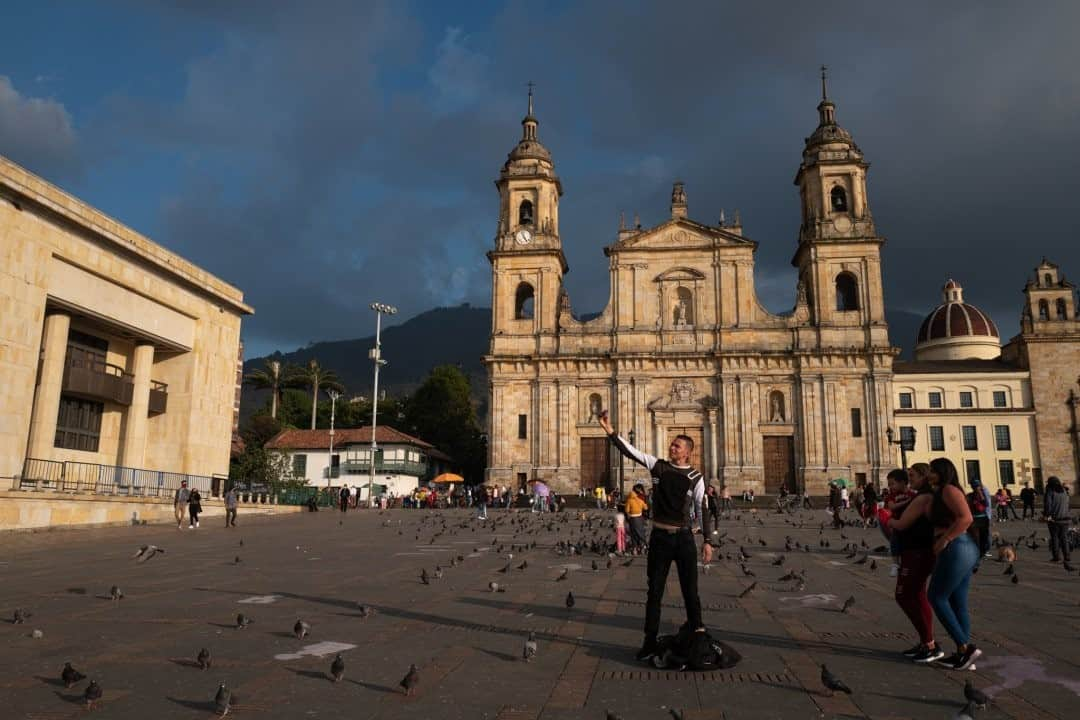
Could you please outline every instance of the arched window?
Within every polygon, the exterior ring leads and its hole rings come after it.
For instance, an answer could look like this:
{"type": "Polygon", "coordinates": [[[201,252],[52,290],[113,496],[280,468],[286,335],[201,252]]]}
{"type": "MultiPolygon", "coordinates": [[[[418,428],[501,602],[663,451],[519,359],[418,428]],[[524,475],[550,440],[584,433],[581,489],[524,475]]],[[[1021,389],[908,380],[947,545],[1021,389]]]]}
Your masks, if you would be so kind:
{"type": "Polygon", "coordinates": [[[693,324],[693,301],[692,292],[687,288],[681,286],[676,289],[676,300],[673,312],[673,320],[675,325],[688,325],[693,324]]]}
{"type": "Polygon", "coordinates": [[[838,275],[835,282],[836,290],[836,307],[837,311],[854,311],[859,309],[857,280],[851,273],[845,272],[838,275]]]}
{"type": "Polygon", "coordinates": [[[523,200],[519,206],[519,225],[532,225],[534,221],[534,214],[533,205],[530,200],[523,200]]]}
{"type": "Polygon", "coordinates": [[[602,411],[602,399],[599,393],[591,393],[588,401],[589,413],[586,423],[594,423],[599,417],[602,411]]]}
{"type": "Polygon", "coordinates": [[[848,212],[848,204],[845,189],[840,186],[836,186],[831,189],[830,196],[831,208],[833,212],[848,212]]]}
{"type": "Polygon", "coordinates": [[[1039,301],[1038,307],[1039,309],[1039,320],[1046,321],[1044,320],[1049,320],[1049,303],[1044,299],[1039,301]]]}
{"type": "Polygon", "coordinates": [[[521,282],[517,288],[515,300],[515,319],[532,319],[534,312],[534,289],[528,282],[521,282]]]}
{"type": "Polygon", "coordinates": [[[1056,302],[1056,315],[1057,319],[1062,320],[1067,319],[1067,308],[1066,303],[1064,299],[1059,298],[1056,302]]]}
{"type": "Polygon", "coordinates": [[[1044,286],[1048,286],[1052,285],[1052,278],[1051,274],[1047,273],[1048,274],[1044,274],[1044,286]]]}

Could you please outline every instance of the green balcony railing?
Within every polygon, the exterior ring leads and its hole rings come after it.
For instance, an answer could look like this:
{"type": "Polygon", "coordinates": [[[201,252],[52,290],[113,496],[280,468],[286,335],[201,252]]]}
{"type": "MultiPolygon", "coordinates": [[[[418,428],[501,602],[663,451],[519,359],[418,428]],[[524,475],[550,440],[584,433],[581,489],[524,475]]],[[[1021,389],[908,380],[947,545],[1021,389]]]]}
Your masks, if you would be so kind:
{"type": "MultiPolygon", "coordinates": [[[[427,463],[393,460],[377,460],[375,467],[376,474],[401,474],[422,477],[426,475],[428,468],[427,463]]],[[[368,459],[351,459],[347,458],[341,462],[342,472],[349,475],[370,474],[372,465],[368,459]]]]}

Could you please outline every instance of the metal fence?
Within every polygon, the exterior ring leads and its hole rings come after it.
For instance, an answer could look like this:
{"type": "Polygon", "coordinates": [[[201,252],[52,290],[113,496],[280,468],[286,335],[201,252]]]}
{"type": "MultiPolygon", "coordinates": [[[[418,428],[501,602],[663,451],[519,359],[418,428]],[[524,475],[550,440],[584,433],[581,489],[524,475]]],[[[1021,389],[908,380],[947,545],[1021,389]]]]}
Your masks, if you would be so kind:
{"type": "Polygon", "coordinates": [[[337,490],[329,490],[325,488],[303,487],[283,490],[277,495],[277,504],[288,505],[306,505],[311,497],[315,497],[317,506],[324,507],[337,507],[339,498],[337,490]]]}
{"type": "Polygon", "coordinates": [[[209,495],[218,483],[212,477],[71,461],[55,461],[32,458],[27,458],[18,484],[19,490],[49,490],[80,493],[126,495],[152,497],[172,497],[183,481],[187,481],[189,489],[199,489],[200,493],[209,495]]]}

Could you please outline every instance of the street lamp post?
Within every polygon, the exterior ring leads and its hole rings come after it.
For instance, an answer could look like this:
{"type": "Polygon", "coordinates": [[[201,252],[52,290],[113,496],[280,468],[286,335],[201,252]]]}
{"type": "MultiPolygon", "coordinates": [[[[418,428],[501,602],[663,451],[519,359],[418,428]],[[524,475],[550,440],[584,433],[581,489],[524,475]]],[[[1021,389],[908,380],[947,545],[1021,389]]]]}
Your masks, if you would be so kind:
{"type": "MultiPolygon", "coordinates": [[[[625,482],[625,468],[624,457],[621,452],[619,456],[620,458],[620,498],[625,502],[626,495],[625,482]]],[[[635,442],[635,433],[633,429],[630,429],[628,433],[628,440],[631,446],[636,447],[635,442]]]]}
{"type": "Polygon", "coordinates": [[[374,364],[374,384],[372,400],[372,417],[370,455],[370,470],[368,488],[368,505],[369,509],[374,507],[373,498],[373,490],[375,471],[376,450],[377,446],[376,438],[379,367],[387,363],[381,357],[381,315],[385,313],[389,315],[397,314],[397,307],[375,302],[369,307],[377,313],[377,322],[375,347],[368,352],[374,364]]]}
{"type": "Polygon", "coordinates": [[[894,440],[894,432],[892,427],[888,427],[886,432],[888,443],[892,445],[899,445],[901,453],[902,468],[906,470],[908,466],[906,453],[910,450],[914,450],[916,430],[911,427],[910,443],[905,439],[902,432],[899,439],[894,440]]]}
{"type": "Polygon", "coordinates": [[[333,465],[333,459],[334,437],[336,401],[341,395],[337,390],[329,390],[327,393],[332,403],[332,407],[330,423],[329,440],[328,474],[328,489],[331,484],[333,465]]]}

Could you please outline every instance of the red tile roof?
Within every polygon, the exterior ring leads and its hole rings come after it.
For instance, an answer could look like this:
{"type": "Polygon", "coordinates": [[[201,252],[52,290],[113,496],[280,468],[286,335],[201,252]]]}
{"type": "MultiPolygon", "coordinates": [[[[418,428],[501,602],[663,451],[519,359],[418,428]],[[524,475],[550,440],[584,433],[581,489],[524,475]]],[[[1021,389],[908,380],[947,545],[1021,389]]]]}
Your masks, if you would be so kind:
{"type": "MultiPolygon", "coordinates": [[[[310,449],[323,449],[329,447],[329,429],[284,429],[265,444],[266,449],[285,449],[289,450],[310,449]]],[[[377,444],[409,444],[423,449],[427,455],[434,458],[449,461],[453,459],[429,443],[400,431],[390,426],[381,425],[376,428],[375,439],[377,444]]],[[[343,446],[353,444],[371,444],[371,426],[365,426],[358,428],[343,428],[335,429],[334,440],[335,446],[343,446]]]]}

